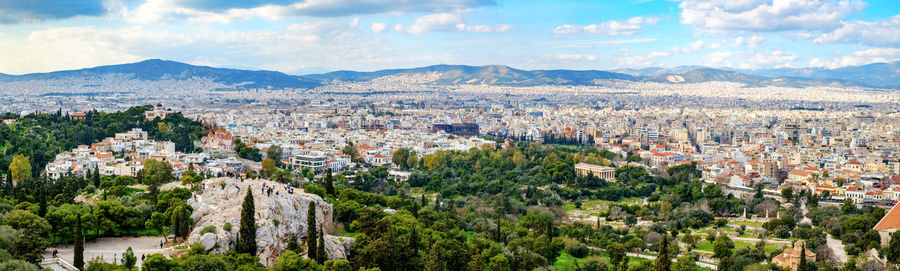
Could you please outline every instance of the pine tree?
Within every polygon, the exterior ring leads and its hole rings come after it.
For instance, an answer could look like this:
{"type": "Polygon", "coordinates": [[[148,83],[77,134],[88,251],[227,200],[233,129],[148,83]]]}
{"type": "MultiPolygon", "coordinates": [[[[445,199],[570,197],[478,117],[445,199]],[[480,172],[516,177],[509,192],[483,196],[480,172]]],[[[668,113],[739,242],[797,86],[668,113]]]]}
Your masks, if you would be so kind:
{"type": "Polygon", "coordinates": [[[671,261],[668,254],[668,248],[669,242],[666,234],[663,234],[660,242],[657,256],[655,266],[655,271],[670,271],[670,267],[671,261]]]}
{"type": "Polygon", "coordinates": [[[73,264],[77,269],[82,270],[84,266],[84,239],[82,233],[82,220],[80,215],[76,215],[76,224],[74,246],[74,257],[73,264]]]}
{"type": "Polygon", "coordinates": [[[335,191],[334,183],[333,181],[332,170],[329,168],[327,171],[325,178],[325,186],[327,194],[332,195],[334,195],[335,191]]]}
{"type": "Polygon", "coordinates": [[[316,217],[316,210],[315,212],[316,205],[314,201],[310,201],[308,206],[307,227],[307,250],[309,259],[317,259],[316,255],[318,251],[317,246],[317,242],[318,238],[317,234],[316,217]]]}
{"type": "Polygon", "coordinates": [[[255,206],[252,191],[253,190],[248,187],[246,195],[242,206],[241,217],[241,221],[239,230],[239,234],[235,250],[239,253],[245,253],[253,255],[257,254],[256,232],[255,217],[255,206]]]}
{"type": "Polygon", "coordinates": [[[318,237],[319,237],[317,246],[316,259],[320,264],[324,263],[327,259],[327,255],[325,249],[324,232],[325,231],[320,229],[319,233],[320,233],[318,237]]]}

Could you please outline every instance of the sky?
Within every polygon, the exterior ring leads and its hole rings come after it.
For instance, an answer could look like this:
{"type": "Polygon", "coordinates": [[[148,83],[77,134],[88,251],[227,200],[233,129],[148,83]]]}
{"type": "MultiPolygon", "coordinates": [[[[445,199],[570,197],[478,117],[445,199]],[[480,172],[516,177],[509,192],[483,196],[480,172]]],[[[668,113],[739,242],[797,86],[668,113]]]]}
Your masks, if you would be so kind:
{"type": "Polygon", "coordinates": [[[21,74],[126,63],[156,58],[217,67],[275,70],[294,75],[341,70],[369,71],[392,68],[407,68],[438,64],[505,65],[522,69],[553,69],[612,70],[622,68],[667,67],[690,65],[752,69],[820,67],[831,68],[900,60],[900,6],[896,0],[481,0],[27,0],[0,0],[0,73],[21,74]]]}

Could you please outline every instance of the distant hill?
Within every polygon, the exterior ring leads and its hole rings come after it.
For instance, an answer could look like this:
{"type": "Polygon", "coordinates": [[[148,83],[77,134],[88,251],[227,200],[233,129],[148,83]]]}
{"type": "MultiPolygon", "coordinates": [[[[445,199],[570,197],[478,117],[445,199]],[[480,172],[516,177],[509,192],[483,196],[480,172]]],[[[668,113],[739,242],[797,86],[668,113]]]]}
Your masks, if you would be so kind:
{"type": "Polygon", "coordinates": [[[368,72],[343,71],[297,76],[274,71],[229,69],[193,65],[172,61],[152,59],[135,63],[104,66],[83,69],[19,75],[0,74],[0,82],[88,77],[110,74],[130,74],[134,79],[151,80],[182,80],[196,77],[209,78],[237,89],[269,88],[273,89],[294,88],[314,88],[325,82],[338,81],[368,81],[387,76],[425,75],[436,84],[478,84],[520,86],[551,85],[595,85],[605,80],[620,80],[637,82],[684,83],[697,83],[715,81],[739,82],[752,86],[788,86],[795,87],[828,85],[837,86],[859,86],[900,89],[900,62],[871,64],[862,66],[854,66],[831,70],[819,68],[751,70],[719,69],[697,66],[683,66],[668,68],[619,69],[611,71],[589,70],[523,70],[501,65],[474,66],[460,65],[437,65],[405,69],[391,69],[368,72]]]}
{"type": "Polygon", "coordinates": [[[635,81],[640,79],[630,75],[603,71],[550,70],[536,70],[532,71],[522,70],[500,65],[477,66],[455,65],[434,65],[425,67],[406,69],[393,69],[370,72],[339,71],[322,74],[307,75],[303,77],[324,81],[340,80],[345,81],[366,81],[385,76],[436,73],[440,75],[435,83],[460,84],[483,84],[506,85],[517,85],[521,86],[528,85],[595,85],[594,80],[604,80],[613,79],[635,81]]]}
{"type": "Polygon", "coordinates": [[[75,70],[60,71],[45,73],[37,73],[14,76],[0,76],[0,81],[16,81],[58,79],[73,77],[80,77],[97,76],[109,74],[131,74],[135,79],[150,80],[180,80],[189,79],[194,77],[209,78],[216,82],[234,86],[238,88],[272,88],[276,89],[287,88],[312,88],[318,86],[318,82],[314,80],[308,80],[304,78],[285,74],[280,72],[260,70],[256,71],[198,66],[172,61],[153,59],[139,62],[126,64],[104,66],[75,70]]]}
{"type": "Polygon", "coordinates": [[[900,61],[888,63],[876,63],[859,66],[849,66],[835,69],[815,68],[801,68],[795,69],[789,68],[754,70],[747,70],[741,71],[746,73],[765,76],[784,76],[817,79],[826,79],[851,82],[864,86],[887,88],[900,88],[900,61]]]}

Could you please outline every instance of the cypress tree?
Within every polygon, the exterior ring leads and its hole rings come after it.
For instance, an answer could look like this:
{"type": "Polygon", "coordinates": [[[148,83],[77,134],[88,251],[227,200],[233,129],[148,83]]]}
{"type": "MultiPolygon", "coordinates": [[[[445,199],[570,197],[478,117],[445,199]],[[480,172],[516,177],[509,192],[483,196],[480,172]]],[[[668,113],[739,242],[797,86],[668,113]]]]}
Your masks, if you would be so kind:
{"type": "Polygon", "coordinates": [[[80,270],[82,270],[84,266],[84,239],[82,233],[82,224],[81,215],[76,215],[76,226],[74,239],[75,237],[74,244],[74,256],[73,265],[80,270]]]}
{"type": "Polygon", "coordinates": [[[668,239],[666,234],[663,234],[660,241],[658,252],[655,265],[655,271],[670,271],[671,261],[668,254],[668,239]]]}
{"type": "Polygon", "coordinates": [[[316,255],[318,251],[317,246],[317,242],[318,238],[317,234],[316,217],[316,213],[315,211],[316,205],[314,201],[310,201],[308,206],[307,227],[307,250],[309,259],[318,259],[316,255]]]}
{"type": "Polygon", "coordinates": [[[97,166],[95,166],[94,172],[92,178],[93,183],[95,187],[99,188],[100,186],[100,178],[99,167],[97,166]]]}
{"type": "Polygon", "coordinates": [[[806,251],[805,247],[805,243],[804,242],[801,246],[801,255],[800,260],[798,265],[798,269],[799,271],[803,271],[808,270],[807,268],[806,251]]]}
{"type": "Polygon", "coordinates": [[[333,181],[332,170],[328,168],[325,178],[325,186],[327,194],[332,195],[334,195],[335,191],[334,183],[333,181]]]}
{"type": "Polygon", "coordinates": [[[317,247],[316,258],[317,262],[321,264],[325,262],[327,259],[327,255],[325,250],[324,231],[323,229],[320,229],[319,233],[320,233],[318,237],[319,237],[317,247]]]}
{"type": "Polygon", "coordinates": [[[255,217],[255,206],[252,191],[253,189],[248,187],[246,195],[242,206],[241,217],[241,221],[239,230],[239,234],[235,250],[239,253],[245,253],[253,255],[257,254],[256,232],[255,217]]]}

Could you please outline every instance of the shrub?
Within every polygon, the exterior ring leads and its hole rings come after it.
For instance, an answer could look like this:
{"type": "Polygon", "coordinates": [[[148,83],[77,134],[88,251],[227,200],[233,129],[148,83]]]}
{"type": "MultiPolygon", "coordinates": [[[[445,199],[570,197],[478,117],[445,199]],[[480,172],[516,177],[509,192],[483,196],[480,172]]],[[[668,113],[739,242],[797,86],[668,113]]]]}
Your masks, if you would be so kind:
{"type": "Polygon", "coordinates": [[[223,225],[223,230],[227,232],[230,232],[232,228],[232,224],[227,222],[223,225]]]}
{"type": "Polygon", "coordinates": [[[216,227],[211,225],[212,226],[207,226],[202,229],[199,234],[202,236],[203,235],[207,233],[214,233],[214,235],[216,231],[216,227]]]}
{"type": "Polygon", "coordinates": [[[590,254],[590,250],[586,245],[582,243],[578,243],[578,244],[571,246],[567,251],[568,253],[577,258],[582,258],[587,256],[590,254]]]}

